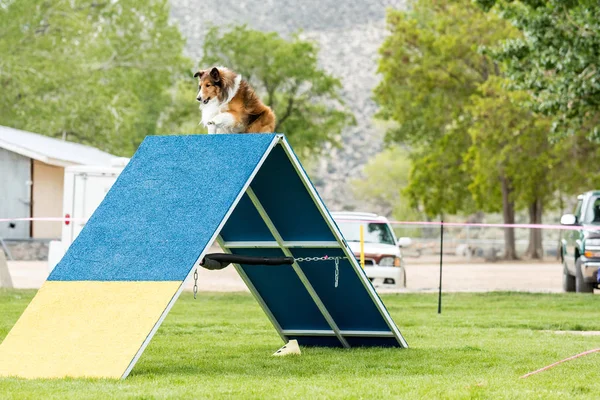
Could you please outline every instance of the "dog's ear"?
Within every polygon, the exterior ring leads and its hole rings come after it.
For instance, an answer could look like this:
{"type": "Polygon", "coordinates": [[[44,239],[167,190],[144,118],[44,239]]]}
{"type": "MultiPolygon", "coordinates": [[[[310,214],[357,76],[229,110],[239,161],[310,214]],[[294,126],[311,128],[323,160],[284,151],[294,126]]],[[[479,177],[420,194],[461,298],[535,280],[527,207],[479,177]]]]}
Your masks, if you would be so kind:
{"type": "Polygon", "coordinates": [[[198,71],[194,74],[194,77],[196,77],[200,78],[207,72],[203,70],[200,70],[198,71]]]}
{"type": "Polygon", "coordinates": [[[220,82],[221,78],[219,70],[215,67],[213,67],[210,72],[210,77],[216,82],[220,82]]]}

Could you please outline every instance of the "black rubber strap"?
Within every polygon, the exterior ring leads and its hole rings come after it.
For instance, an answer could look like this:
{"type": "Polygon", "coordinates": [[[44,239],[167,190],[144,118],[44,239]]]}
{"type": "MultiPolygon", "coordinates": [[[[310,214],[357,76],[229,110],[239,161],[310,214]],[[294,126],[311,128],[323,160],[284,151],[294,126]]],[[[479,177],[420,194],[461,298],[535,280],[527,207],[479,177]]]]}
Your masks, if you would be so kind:
{"type": "Polygon", "coordinates": [[[220,253],[206,254],[200,265],[206,269],[215,270],[223,269],[231,263],[247,265],[266,265],[270,266],[283,265],[291,265],[295,262],[293,257],[264,257],[248,256],[220,253]]]}

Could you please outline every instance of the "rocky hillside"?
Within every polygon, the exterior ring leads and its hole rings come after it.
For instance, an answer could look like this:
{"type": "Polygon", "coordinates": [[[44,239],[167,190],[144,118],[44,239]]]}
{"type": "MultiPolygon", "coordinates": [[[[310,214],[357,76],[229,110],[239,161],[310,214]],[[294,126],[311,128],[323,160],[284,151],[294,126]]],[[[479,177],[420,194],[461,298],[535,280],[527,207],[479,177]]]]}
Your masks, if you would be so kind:
{"type": "Polygon", "coordinates": [[[385,36],[385,11],[387,7],[404,7],[404,0],[206,0],[200,1],[186,0],[171,0],[172,16],[179,24],[182,32],[187,39],[187,54],[197,61],[201,56],[202,43],[207,27],[211,24],[219,26],[245,24],[254,29],[277,32],[285,36],[302,30],[304,36],[320,43],[320,62],[325,69],[342,80],[344,91],[343,96],[347,104],[355,114],[358,124],[343,133],[343,149],[332,149],[330,157],[321,160],[312,174],[314,182],[329,208],[333,209],[361,207],[354,198],[347,184],[351,178],[360,176],[363,165],[368,159],[381,150],[383,133],[375,129],[372,118],[377,108],[371,97],[372,90],[379,80],[376,74],[377,51],[385,36]]]}

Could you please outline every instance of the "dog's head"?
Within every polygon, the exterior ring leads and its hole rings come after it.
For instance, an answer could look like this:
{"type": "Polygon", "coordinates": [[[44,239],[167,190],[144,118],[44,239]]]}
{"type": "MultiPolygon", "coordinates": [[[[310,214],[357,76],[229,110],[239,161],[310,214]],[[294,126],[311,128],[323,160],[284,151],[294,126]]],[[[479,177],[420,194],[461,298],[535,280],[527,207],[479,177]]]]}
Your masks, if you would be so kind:
{"type": "Polygon", "coordinates": [[[204,105],[208,104],[212,100],[217,99],[222,101],[224,92],[224,78],[222,73],[218,68],[214,67],[209,70],[200,70],[193,75],[199,79],[199,90],[196,99],[204,105]]]}

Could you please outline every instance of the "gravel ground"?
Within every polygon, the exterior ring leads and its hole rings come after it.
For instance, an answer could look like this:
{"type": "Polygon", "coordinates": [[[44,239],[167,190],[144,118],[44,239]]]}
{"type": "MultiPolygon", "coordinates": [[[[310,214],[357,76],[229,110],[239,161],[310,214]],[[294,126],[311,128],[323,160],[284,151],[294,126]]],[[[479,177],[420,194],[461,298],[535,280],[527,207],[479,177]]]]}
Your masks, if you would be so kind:
{"type": "MultiPolygon", "coordinates": [[[[443,267],[443,288],[445,292],[525,291],[534,292],[561,292],[562,268],[557,262],[477,263],[457,262],[450,259],[443,267]]],[[[381,292],[433,292],[438,290],[439,270],[439,263],[432,260],[423,259],[407,260],[407,288],[397,290],[377,289],[381,292]]],[[[233,267],[229,267],[220,271],[210,271],[199,268],[199,291],[213,291],[217,292],[238,291],[248,291],[245,285],[233,267]]],[[[15,288],[39,288],[48,276],[47,263],[38,261],[9,261],[8,265],[15,288]]],[[[187,281],[185,288],[189,291],[192,287],[193,281],[187,281]]]]}

